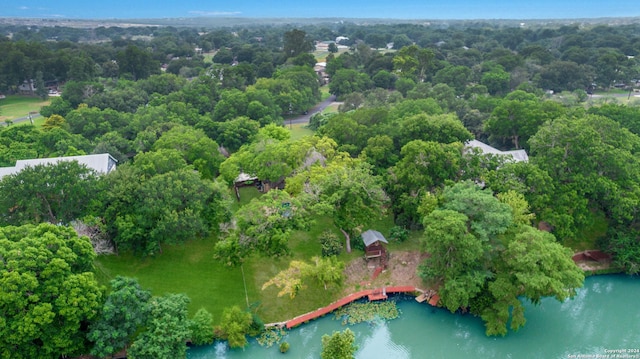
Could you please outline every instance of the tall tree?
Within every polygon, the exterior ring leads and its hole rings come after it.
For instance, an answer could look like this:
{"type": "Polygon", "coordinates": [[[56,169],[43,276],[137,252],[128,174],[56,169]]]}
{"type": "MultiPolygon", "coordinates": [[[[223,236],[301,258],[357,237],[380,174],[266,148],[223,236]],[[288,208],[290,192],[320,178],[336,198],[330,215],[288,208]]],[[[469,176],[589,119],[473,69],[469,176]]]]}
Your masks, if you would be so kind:
{"type": "Polygon", "coordinates": [[[284,45],[284,51],[285,58],[296,57],[301,54],[312,51],[314,47],[312,42],[307,36],[306,32],[302,30],[294,29],[293,30],[286,32],[283,39],[284,45]]]}
{"type": "Polygon", "coordinates": [[[576,295],[576,289],[582,286],[584,279],[583,271],[577,267],[571,258],[572,254],[571,250],[556,242],[554,237],[550,233],[537,230],[531,227],[523,226],[521,230],[500,254],[494,265],[495,277],[487,284],[490,293],[489,306],[481,312],[481,317],[485,322],[487,335],[505,335],[507,331],[507,324],[510,320],[511,330],[517,330],[525,324],[524,309],[520,298],[524,297],[537,305],[543,297],[551,296],[562,302],[576,295]]]}
{"type": "Polygon", "coordinates": [[[76,161],[61,161],[56,164],[29,166],[17,173],[3,177],[0,181],[0,206],[2,213],[0,220],[6,224],[17,225],[47,221],[51,223],[68,223],[76,218],[84,216],[100,202],[101,194],[100,188],[101,184],[95,172],[76,161]]]}
{"type": "Polygon", "coordinates": [[[139,335],[127,352],[128,356],[134,359],[179,358],[185,358],[187,349],[186,342],[190,337],[191,333],[189,328],[190,322],[187,317],[188,313],[187,306],[189,302],[189,298],[183,294],[171,294],[161,297],[156,297],[152,298],[149,304],[150,309],[149,318],[146,324],[146,330],[139,335]]]}
{"type": "Polygon", "coordinates": [[[253,321],[251,313],[241,310],[237,305],[229,308],[225,308],[221,320],[220,331],[222,334],[222,338],[228,340],[229,346],[232,348],[238,348],[246,346],[248,342],[246,336],[249,332],[253,321]]]}
{"type": "Polygon", "coordinates": [[[237,264],[237,261],[252,253],[258,252],[270,256],[279,256],[289,252],[288,242],[293,230],[308,228],[310,217],[305,205],[300,199],[290,196],[287,192],[274,189],[258,198],[254,198],[250,203],[240,208],[236,213],[237,229],[227,238],[217,243],[216,248],[217,256],[223,259],[230,264],[237,264]],[[230,248],[234,250],[229,252],[230,248]]]}
{"type": "Polygon", "coordinates": [[[393,64],[394,68],[400,77],[414,78],[419,82],[423,82],[427,77],[430,71],[434,65],[435,53],[430,49],[421,48],[416,45],[410,45],[399,50],[393,59],[393,64]]]}
{"type": "Polygon", "coordinates": [[[196,313],[191,321],[190,329],[191,333],[191,342],[196,345],[205,345],[210,344],[214,341],[213,330],[213,318],[211,314],[205,308],[200,308],[196,313]]]}
{"type": "Polygon", "coordinates": [[[499,199],[471,182],[465,182],[446,188],[440,199],[440,208],[434,210],[424,218],[425,234],[423,245],[431,255],[420,268],[420,275],[438,284],[442,303],[451,311],[470,309],[473,314],[481,316],[485,323],[487,335],[506,335],[507,323],[511,320],[511,329],[516,330],[525,324],[524,309],[519,298],[523,297],[537,304],[543,296],[552,296],[561,301],[574,296],[578,287],[582,286],[584,275],[571,258],[571,251],[556,242],[552,234],[540,231],[528,225],[531,218],[525,198],[513,192],[502,193],[499,199]]]}
{"type": "Polygon", "coordinates": [[[380,180],[371,173],[370,165],[357,160],[350,163],[343,163],[336,161],[326,167],[315,166],[311,170],[308,187],[304,190],[316,200],[316,210],[322,213],[332,213],[334,224],[345,234],[347,252],[351,252],[351,236],[358,234],[362,226],[369,223],[373,220],[382,216],[388,198],[381,185],[380,180]]]}
{"type": "Polygon", "coordinates": [[[90,322],[96,318],[102,304],[102,291],[93,273],[93,261],[95,257],[90,241],[87,237],[79,237],[72,228],[50,224],[41,224],[37,226],[7,227],[0,228],[0,356],[4,358],[50,358],[62,356],[75,356],[86,352],[86,329],[90,322]]]}
{"type": "Polygon", "coordinates": [[[89,328],[88,339],[94,343],[91,353],[99,357],[104,357],[115,354],[130,344],[134,334],[148,321],[150,292],[141,288],[136,279],[118,276],[111,281],[111,291],[108,295],[98,318],[89,328]]]}

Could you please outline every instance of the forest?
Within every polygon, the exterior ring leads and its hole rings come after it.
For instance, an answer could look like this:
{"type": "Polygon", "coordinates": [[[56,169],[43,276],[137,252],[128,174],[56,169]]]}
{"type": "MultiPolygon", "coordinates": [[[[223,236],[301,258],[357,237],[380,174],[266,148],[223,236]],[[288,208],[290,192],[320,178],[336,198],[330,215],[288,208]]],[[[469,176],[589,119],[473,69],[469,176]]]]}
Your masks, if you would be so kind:
{"type": "Polygon", "coordinates": [[[640,23],[617,25],[603,23],[537,24],[468,22],[457,24],[360,24],[337,22],[313,24],[248,25],[211,28],[168,26],[74,28],[54,26],[0,25],[0,94],[49,98],[50,104],[42,108],[43,125],[6,123],[0,131],[0,167],[13,167],[17,160],[108,153],[118,160],[117,170],[103,176],[75,162],[35,166],[0,178],[0,356],[4,358],[59,358],[90,354],[102,359],[126,349],[130,358],[186,357],[187,341],[195,345],[226,339],[231,347],[241,347],[264,331],[263,319],[272,307],[245,308],[244,297],[236,304],[214,309],[190,308],[188,295],[153,293],[131,276],[104,277],[96,264],[100,257],[122,257],[149,262],[165,257],[168,248],[206,242],[217,265],[245,270],[259,261],[272,275],[251,287],[273,290],[286,303],[294,303],[308,291],[330,299],[327,288],[337,291],[345,280],[344,267],[362,256],[361,233],[377,223],[388,222],[386,235],[401,244],[408,237],[417,238],[414,250],[429,254],[417,269],[419,277],[440,295],[440,305],[452,311],[470,312],[484,320],[487,335],[503,335],[526,324],[521,299],[537,303],[542,297],[572,298],[586,275],[571,259],[572,253],[595,248],[613,256],[611,270],[633,274],[640,272],[640,103],[636,99],[640,76],[640,23]],[[313,113],[307,126],[313,136],[294,137],[288,120],[306,113],[332,94],[338,99],[335,110],[313,113]],[[233,184],[242,173],[259,180],[263,193],[238,204],[233,184]],[[528,161],[484,153],[466,145],[474,138],[503,151],[526,150],[528,161]],[[317,253],[300,252],[301,235],[312,243],[317,253]]]}

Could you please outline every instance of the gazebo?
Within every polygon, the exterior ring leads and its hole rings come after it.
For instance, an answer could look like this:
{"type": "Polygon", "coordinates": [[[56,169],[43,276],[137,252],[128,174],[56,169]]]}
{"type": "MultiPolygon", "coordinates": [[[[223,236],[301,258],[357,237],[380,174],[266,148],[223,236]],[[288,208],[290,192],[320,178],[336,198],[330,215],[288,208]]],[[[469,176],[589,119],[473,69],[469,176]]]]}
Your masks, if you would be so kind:
{"type": "Polygon", "coordinates": [[[382,262],[386,263],[386,258],[387,254],[383,243],[388,244],[388,242],[385,238],[379,231],[373,230],[366,230],[361,236],[365,246],[365,259],[381,258],[382,262]]]}

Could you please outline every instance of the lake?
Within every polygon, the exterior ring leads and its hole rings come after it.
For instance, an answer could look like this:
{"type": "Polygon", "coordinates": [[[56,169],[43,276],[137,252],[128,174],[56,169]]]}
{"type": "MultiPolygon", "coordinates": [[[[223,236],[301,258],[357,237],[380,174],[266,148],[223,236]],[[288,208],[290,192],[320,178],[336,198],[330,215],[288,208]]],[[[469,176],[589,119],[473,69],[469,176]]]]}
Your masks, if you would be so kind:
{"type": "MultiPolygon", "coordinates": [[[[397,319],[348,326],[356,335],[356,342],[359,348],[356,355],[358,359],[419,358],[572,358],[605,358],[640,358],[640,310],[637,303],[640,298],[640,282],[637,277],[621,275],[587,277],[583,287],[574,299],[561,303],[552,298],[544,298],[538,306],[525,303],[527,324],[517,332],[510,332],[504,337],[486,337],[481,319],[470,315],[454,314],[440,308],[435,308],[409,300],[401,300],[397,303],[402,315],[397,319]]],[[[277,345],[270,348],[262,348],[253,339],[247,348],[230,350],[223,341],[209,346],[190,348],[187,355],[189,359],[290,358],[320,358],[322,335],[346,328],[332,314],[290,330],[284,339],[292,346],[287,354],[280,353],[277,345]]]]}

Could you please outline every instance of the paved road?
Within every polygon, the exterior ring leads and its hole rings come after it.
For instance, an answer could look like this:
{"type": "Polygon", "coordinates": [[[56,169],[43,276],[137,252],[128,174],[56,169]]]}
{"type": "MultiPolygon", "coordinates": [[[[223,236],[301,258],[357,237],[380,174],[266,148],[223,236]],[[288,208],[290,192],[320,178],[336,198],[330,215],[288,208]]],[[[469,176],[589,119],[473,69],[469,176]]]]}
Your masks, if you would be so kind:
{"type": "Polygon", "coordinates": [[[331,95],[331,96],[308,111],[307,115],[302,115],[285,120],[285,124],[292,124],[309,123],[310,117],[316,113],[321,112],[335,101],[336,97],[335,95],[331,95]]]}
{"type": "MultiPolygon", "coordinates": [[[[41,116],[39,113],[28,116],[27,116],[16,118],[11,120],[13,124],[29,121],[29,119],[31,116],[31,119],[35,119],[41,116]]],[[[4,122],[3,121],[0,125],[4,126],[7,124],[4,122]]]]}

